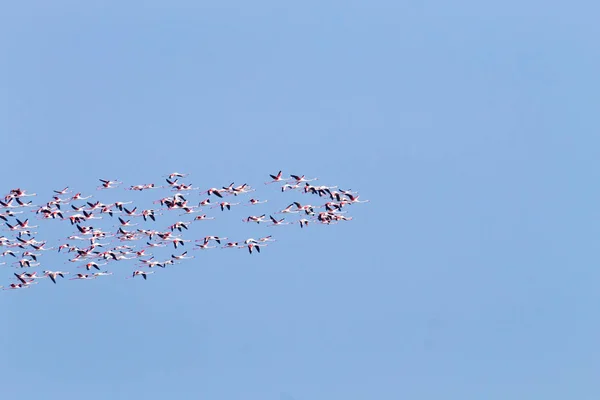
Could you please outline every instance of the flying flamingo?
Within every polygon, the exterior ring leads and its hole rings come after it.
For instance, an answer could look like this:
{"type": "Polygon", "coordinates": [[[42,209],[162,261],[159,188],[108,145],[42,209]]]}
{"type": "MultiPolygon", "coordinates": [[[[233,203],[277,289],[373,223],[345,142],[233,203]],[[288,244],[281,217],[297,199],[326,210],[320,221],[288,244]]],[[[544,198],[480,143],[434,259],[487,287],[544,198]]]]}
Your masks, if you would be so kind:
{"type": "Polygon", "coordinates": [[[194,221],[205,220],[212,220],[216,218],[212,217],[207,217],[207,215],[205,214],[201,215],[194,218],[194,221]]]}
{"type": "Polygon", "coordinates": [[[47,270],[43,271],[45,276],[47,276],[52,280],[55,285],[56,283],[56,277],[59,276],[63,278],[64,278],[64,275],[69,274],[69,272],[55,271],[50,271],[47,270]]]}
{"type": "Polygon", "coordinates": [[[265,182],[265,184],[269,184],[279,182],[286,181],[290,179],[291,178],[282,178],[282,171],[279,171],[277,175],[268,174],[274,180],[267,182],[265,182]]]}
{"type": "Polygon", "coordinates": [[[143,210],[140,215],[143,217],[144,221],[147,221],[147,217],[148,218],[152,219],[152,221],[156,221],[155,216],[155,211],[152,209],[145,209],[147,210],[143,210]]]}
{"type": "Polygon", "coordinates": [[[68,187],[63,188],[65,189],[59,190],[54,190],[53,192],[59,195],[63,195],[69,193],[68,189],[70,188],[68,187]]]}
{"type": "Polygon", "coordinates": [[[225,237],[211,236],[207,236],[203,239],[196,240],[198,241],[202,240],[205,242],[203,243],[207,243],[211,240],[213,240],[215,241],[219,244],[221,244],[221,240],[226,240],[229,238],[225,237]]]}
{"type": "Polygon", "coordinates": [[[97,188],[98,190],[103,189],[108,189],[113,188],[117,185],[123,183],[117,180],[109,180],[99,179],[102,183],[102,185],[97,188]]]}
{"type": "Polygon", "coordinates": [[[133,278],[138,275],[142,276],[145,281],[147,279],[147,275],[150,274],[154,273],[154,271],[145,271],[137,270],[133,272],[131,277],[129,278],[133,278]]]}
{"type": "Polygon", "coordinates": [[[150,258],[145,260],[140,260],[142,263],[150,268],[152,268],[155,266],[159,266],[161,263],[157,261],[154,260],[154,256],[150,258]]]}
{"type": "Polygon", "coordinates": [[[349,199],[350,204],[359,203],[365,203],[370,201],[368,200],[360,201],[359,198],[361,196],[357,195],[353,195],[348,193],[345,193],[345,194],[349,199]]]}
{"type": "Polygon", "coordinates": [[[58,251],[59,253],[62,249],[66,248],[70,248],[70,245],[67,243],[63,244],[58,247],[58,251]]]}
{"type": "Polygon", "coordinates": [[[72,201],[77,200],[86,200],[92,197],[91,195],[83,198],[81,193],[77,193],[69,199],[72,201]]]}
{"type": "Polygon", "coordinates": [[[16,257],[16,254],[14,252],[10,250],[7,250],[0,254],[3,256],[10,255],[14,257],[16,257]]]}
{"type": "Polygon", "coordinates": [[[246,246],[240,246],[238,242],[230,242],[221,247],[224,248],[242,248],[246,246]]]}
{"type": "Polygon", "coordinates": [[[260,216],[249,216],[246,218],[241,220],[244,222],[255,222],[258,224],[262,222],[268,222],[264,219],[266,214],[264,214],[260,216]]]}
{"type": "Polygon", "coordinates": [[[270,225],[267,226],[271,226],[288,225],[291,223],[287,222],[282,222],[286,219],[285,218],[281,218],[280,220],[275,219],[273,216],[270,216],[270,218],[273,223],[270,225]]]}
{"type": "Polygon", "coordinates": [[[106,265],[107,263],[98,264],[94,262],[91,262],[81,267],[85,267],[88,271],[92,268],[94,268],[98,270],[100,270],[99,266],[106,265]]]}
{"type": "Polygon", "coordinates": [[[305,175],[300,176],[291,174],[290,177],[297,183],[305,182],[309,182],[314,181],[319,179],[317,178],[307,179],[305,176],[305,175]]]}
{"type": "Polygon", "coordinates": [[[210,199],[208,198],[206,199],[205,199],[200,202],[199,203],[199,207],[205,206],[209,204],[210,204],[210,199]]]}
{"type": "Polygon", "coordinates": [[[249,204],[246,204],[246,206],[255,205],[265,203],[269,200],[267,200],[261,201],[253,198],[249,200],[249,204]]]}
{"type": "Polygon", "coordinates": [[[300,187],[300,183],[297,183],[293,185],[292,184],[288,184],[286,183],[281,187],[281,191],[284,192],[287,190],[290,190],[297,189],[300,187]]]}
{"type": "Polygon", "coordinates": [[[175,238],[170,240],[173,244],[174,248],[177,248],[178,246],[179,245],[184,246],[184,242],[190,242],[190,240],[184,240],[179,238],[175,238]]]}
{"type": "Polygon", "coordinates": [[[205,242],[201,244],[197,244],[195,245],[199,247],[197,247],[192,250],[202,250],[216,248],[216,246],[208,246],[209,242],[205,242]]]}
{"type": "Polygon", "coordinates": [[[152,243],[148,242],[146,243],[148,248],[157,247],[166,247],[166,244],[162,243],[152,243]]]}
{"type": "Polygon", "coordinates": [[[118,219],[119,219],[121,226],[134,226],[138,224],[132,224],[129,219],[126,221],[119,217],[118,219]]]}
{"type": "Polygon", "coordinates": [[[194,256],[186,257],[187,253],[187,252],[188,251],[184,252],[180,255],[176,256],[177,255],[171,255],[171,256],[173,260],[177,260],[190,259],[195,258],[194,256]]]}
{"type": "Polygon", "coordinates": [[[104,271],[100,272],[93,273],[93,277],[95,278],[101,276],[108,276],[113,274],[112,272],[104,271]]]}
{"type": "Polygon", "coordinates": [[[210,195],[214,195],[220,198],[222,198],[221,192],[225,192],[225,190],[223,189],[211,188],[206,191],[201,193],[207,193],[210,197],[210,195]]]}
{"type": "Polygon", "coordinates": [[[300,211],[296,210],[292,210],[292,208],[294,205],[295,204],[291,204],[284,209],[280,211],[276,212],[276,214],[294,213],[298,213],[300,211]]]}
{"type": "Polygon", "coordinates": [[[131,201],[127,202],[118,202],[120,201],[116,202],[113,205],[119,209],[119,211],[123,211],[124,207],[122,206],[133,203],[131,201]]]}
{"type": "Polygon", "coordinates": [[[267,244],[263,244],[259,245],[253,242],[249,242],[247,246],[250,254],[252,254],[254,247],[259,254],[261,246],[267,246],[267,244]]]}
{"type": "MultiPolygon", "coordinates": [[[[28,288],[29,286],[29,284],[25,284],[22,283],[18,284],[10,284],[9,287],[1,289],[4,290],[8,290],[19,289],[28,288]]],[[[37,283],[36,281],[35,283],[37,283]]]]}
{"type": "Polygon", "coordinates": [[[188,173],[182,173],[174,172],[170,174],[169,173],[168,178],[170,179],[177,178],[181,178],[186,177],[190,174],[188,173]]]}
{"type": "Polygon", "coordinates": [[[88,274],[84,274],[78,273],[75,278],[70,278],[70,280],[89,280],[97,278],[95,276],[91,276],[88,274]]]}
{"type": "Polygon", "coordinates": [[[28,275],[32,275],[33,274],[29,274],[25,272],[20,274],[14,273],[13,273],[16,278],[24,284],[26,284],[32,281],[27,281],[26,278],[28,275]]]}
{"type": "MultiPolygon", "coordinates": [[[[217,205],[221,208],[221,209],[223,212],[226,207],[229,211],[231,208],[231,206],[238,205],[241,203],[232,203],[226,202],[222,202],[217,205]]],[[[217,207],[215,206],[211,207],[213,208],[217,207]]]]}

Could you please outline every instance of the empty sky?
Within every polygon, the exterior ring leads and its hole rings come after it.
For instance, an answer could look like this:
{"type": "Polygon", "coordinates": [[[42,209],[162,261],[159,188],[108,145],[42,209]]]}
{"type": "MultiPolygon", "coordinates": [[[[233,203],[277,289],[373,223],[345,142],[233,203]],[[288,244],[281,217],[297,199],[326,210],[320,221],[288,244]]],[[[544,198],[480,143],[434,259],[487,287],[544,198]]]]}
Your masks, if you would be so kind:
{"type": "MultiPolygon", "coordinates": [[[[26,291],[0,291],[0,375],[5,397],[13,399],[231,399],[238,400],[413,399],[597,399],[600,367],[598,302],[599,173],[598,74],[600,67],[598,5],[580,1],[560,7],[553,2],[508,0],[493,5],[478,1],[334,1],[274,2],[133,1],[127,2],[34,1],[5,3],[0,18],[0,133],[2,156],[2,195],[17,186],[38,194],[36,205],[49,200],[53,190],[67,186],[111,201],[110,195],[96,191],[98,178],[121,179],[128,185],[157,182],[172,171],[190,172],[189,182],[202,188],[247,182],[271,202],[262,209],[269,213],[292,200],[318,199],[263,186],[270,173],[305,174],[325,184],[358,191],[369,203],[349,207],[353,221],[333,226],[265,228],[240,223],[247,210],[214,213],[219,219],[192,227],[185,237],[198,238],[214,232],[237,239],[271,233],[280,239],[258,255],[219,249],[172,268],[158,271],[147,281],[114,276],[89,282],[45,281],[26,291]]],[[[43,237],[56,244],[71,232],[68,223],[31,220],[44,226],[43,237]]],[[[149,205],[158,193],[119,192],[113,195],[149,205]]],[[[54,252],[44,256],[45,267],[74,269],[54,252]]],[[[13,267],[3,265],[0,284],[9,284],[13,267]]],[[[166,217],[155,225],[163,229],[175,219],[166,217]]]]}

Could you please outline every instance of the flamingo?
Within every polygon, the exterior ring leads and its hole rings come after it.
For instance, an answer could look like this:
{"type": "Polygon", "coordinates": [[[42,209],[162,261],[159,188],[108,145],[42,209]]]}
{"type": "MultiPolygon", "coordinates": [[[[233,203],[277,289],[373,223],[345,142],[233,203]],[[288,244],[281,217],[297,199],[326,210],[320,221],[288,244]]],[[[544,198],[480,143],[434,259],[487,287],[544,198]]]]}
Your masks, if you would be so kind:
{"type": "Polygon", "coordinates": [[[10,224],[7,222],[3,223],[7,226],[8,226],[8,229],[12,230],[10,231],[15,231],[20,229],[21,227],[20,225],[16,224],[14,226],[10,224]]]}
{"type": "Polygon", "coordinates": [[[94,262],[90,262],[85,265],[86,270],[88,270],[88,271],[92,268],[94,268],[98,270],[100,270],[99,266],[107,265],[107,263],[98,264],[94,262]]]}
{"type": "Polygon", "coordinates": [[[113,217],[114,210],[113,212],[112,207],[114,205],[108,205],[104,207],[100,210],[100,213],[105,213],[109,214],[109,216],[113,217]]]}
{"type": "Polygon", "coordinates": [[[300,176],[291,174],[290,177],[297,183],[305,182],[309,182],[314,181],[319,179],[317,178],[307,179],[305,176],[305,175],[300,176]]]}
{"type": "Polygon", "coordinates": [[[140,260],[142,263],[150,268],[152,268],[155,266],[159,266],[161,263],[157,261],[154,260],[154,256],[150,258],[145,260],[140,260]]]}
{"type": "Polygon", "coordinates": [[[173,260],[177,260],[190,259],[195,258],[194,256],[186,257],[187,253],[187,252],[188,251],[184,252],[180,255],[176,256],[177,255],[171,255],[171,256],[173,260]]]}
{"type": "Polygon", "coordinates": [[[237,187],[232,187],[229,192],[236,196],[240,194],[249,193],[254,191],[256,190],[252,188],[245,183],[244,184],[237,187]]]}
{"type": "Polygon", "coordinates": [[[37,234],[37,232],[34,232],[30,230],[18,230],[17,236],[20,237],[26,236],[30,236],[30,238],[33,234],[37,234]]]}
{"type": "Polygon", "coordinates": [[[170,259],[165,261],[158,264],[158,265],[163,268],[166,268],[167,265],[172,265],[174,264],[174,260],[172,259],[170,259]]]}
{"type": "Polygon", "coordinates": [[[242,248],[246,246],[240,246],[238,242],[230,242],[221,247],[224,248],[242,248]]]}
{"type": "MultiPolygon", "coordinates": [[[[219,244],[221,244],[221,240],[226,240],[229,238],[225,237],[211,236],[207,236],[203,239],[204,243],[208,243],[210,240],[214,240],[215,241],[219,244]]],[[[199,239],[198,241],[200,241],[199,239]]]]}
{"type": "Polygon", "coordinates": [[[26,279],[27,276],[28,278],[28,275],[32,275],[33,274],[29,274],[25,272],[20,274],[14,273],[13,273],[16,278],[24,284],[26,284],[31,281],[28,281],[26,279]]]}
{"type": "Polygon", "coordinates": [[[92,197],[91,195],[89,196],[83,197],[81,193],[77,193],[69,199],[71,200],[69,201],[80,200],[86,200],[91,198],[92,197]]]}
{"type": "Polygon", "coordinates": [[[98,190],[103,189],[108,189],[113,188],[117,185],[123,183],[117,180],[109,180],[99,179],[102,183],[102,185],[97,188],[98,190]]]}
{"type": "Polygon", "coordinates": [[[59,276],[63,278],[65,277],[63,276],[70,273],[68,272],[56,271],[52,271],[47,270],[43,271],[45,276],[47,276],[52,280],[55,285],[56,283],[56,277],[59,276]]]}
{"type": "Polygon", "coordinates": [[[128,187],[130,188],[126,188],[126,190],[129,190],[140,191],[144,190],[145,186],[146,185],[136,185],[132,186],[128,187]]]}
{"type": "Polygon", "coordinates": [[[285,181],[289,180],[291,178],[282,178],[282,171],[280,171],[276,174],[278,175],[273,175],[269,174],[269,176],[274,180],[267,182],[265,182],[265,184],[269,184],[278,182],[285,181]]]}
{"type": "Polygon", "coordinates": [[[82,226],[78,224],[76,224],[77,229],[84,235],[90,235],[93,233],[93,229],[95,229],[91,226],[82,226]]]}
{"type": "Polygon", "coordinates": [[[19,283],[21,284],[10,284],[9,287],[1,289],[4,290],[8,290],[19,289],[28,288],[29,286],[29,284],[25,284],[19,283]]]}
{"type": "Polygon", "coordinates": [[[281,187],[281,191],[284,192],[287,190],[290,190],[297,189],[300,187],[300,183],[297,183],[293,185],[292,184],[288,184],[286,183],[281,187]]]}
{"type": "Polygon", "coordinates": [[[183,222],[179,221],[170,226],[169,227],[170,230],[173,231],[176,229],[181,232],[183,228],[187,230],[188,230],[188,225],[192,222],[183,222]]]}
{"type": "Polygon", "coordinates": [[[72,204],[71,203],[71,208],[76,212],[80,212],[84,210],[86,205],[85,204],[81,206],[76,206],[72,204]]]}
{"type": "Polygon", "coordinates": [[[118,219],[119,219],[121,226],[134,226],[139,224],[134,224],[129,221],[131,220],[128,220],[126,221],[119,217],[118,219]]]}
{"type": "Polygon", "coordinates": [[[65,189],[59,190],[54,190],[53,192],[59,195],[63,195],[69,193],[68,189],[70,188],[68,187],[63,188],[65,189]]]}
{"type": "Polygon", "coordinates": [[[144,221],[147,221],[147,217],[148,218],[152,219],[152,221],[156,221],[155,216],[155,210],[151,209],[146,209],[145,211],[144,209],[140,215],[143,217],[144,221]]]}
{"type": "Polygon", "coordinates": [[[181,178],[186,177],[190,174],[188,173],[182,173],[174,172],[170,174],[169,173],[168,178],[170,179],[177,178],[181,178]]]}
{"type": "Polygon", "coordinates": [[[105,271],[101,271],[103,272],[99,272],[93,273],[93,276],[94,278],[102,276],[106,276],[113,275],[113,273],[111,272],[105,271]]]}
{"type": "Polygon", "coordinates": [[[304,193],[308,193],[309,192],[313,194],[318,194],[320,198],[321,197],[327,194],[331,195],[331,189],[337,188],[337,186],[313,186],[306,182],[304,189],[304,193]]]}
{"type": "Polygon", "coordinates": [[[197,244],[195,245],[199,247],[197,247],[192,250],[203,250],[207,249],[216,248],[216,246],[211,246],[207,245],[210,244],[207,242],[205,242],[201,244],[197,244]]]}
{"type": "Polygon", "coordinates": [[[9,209],[7,209],[5,213],[0,214],[0,218],[5,219],[3,220],[7,221],[6,217],[13,217],[18,214],[22,214],[23,213],[22,211],[18,211],[16,212],[9,209]]]}
{"type": "Polygon", "coordinates": [[[205,214],[201,215],[194,218],[194,221],[203,220],[212,220],[216,218],[212,217],[207,217],[207,215],[205,214]]]}
{"type": "Polygon", "coordinates": [[[200,210],[198,207],[194,206],[187,206],[189,207],[184,207],[183,210],[186,211],[182,214],[178,214],[181,216],[182,215],[192,214],[200,212],[200,210]]]}
{"type": "Polygon", "coordinates": [[[133,271],[131,278],[135,278],[134,277],[139,275],[143,277],[144,281],[145,280],[147,279],[147,275],[150,274],[154,273],[154,271],[147,271],[135,270],[137,271],[133,271]]]}
{"type": "Polygon", "coordinates": [[[32,280],[39,279],[43,279],[47,277],[45,276],[38,276],[36,271],[32,273],[25,273],[25,276],[30,279],[32,280]]]}
{"type": "Polygon", "coordinates": [[[296,210],[292,210],[292,208],[294,205],[295,204],[291,204],[284,209],[280,211],[276,212],[276,214],[294,213],[298,213],[300,211],[296,210]]]}
{"type": "Polygon", "coordinates": [[[260,243],[265,242],[273,242],[277,240],[275,239],[274,238],[273,240],[272,235],[269,235],[258,239],[259,244],[260,243]]]}
{"type": "MultiPolygon", "coordinates": [[[[84,218],[85,220],[96,219],[102,219],[102,217],[95,216],[94,217],[92,212],[89,212],[89,213],[84,210],[83,212],[84,218]]],[[[106,206],[102,208],[106,208],[106,206]]]]}
{"type": "Polygon", "coordinates": [[[302,229],[303,227],[308,225],[310,221],[311,220],[305,219],[301,219],[299,220],[300,226],[302,229]]]}
{"type": "Polygon", "coordinates": [[[261,246],[268,246],[265,244],[259,245],[255,243],[252,242],[247,245],[250,254],[252,254],[254,247],[259,254],[261,246]]]}
{"type": "Polygon", "coordinates": [[[31,261],[23,258],[16,262],[20,265],[21,268],[28,267],[33,267],[38,266],[41,264],[39,263],[31,263],[31,261]]]}
{"type": "MultiPolygon", "coordinates": [[[[224,202],[220,202],[218,206],[220,207],[223,212],[226,207],[229,211],[231,208],[231,206],[238,205],[241,203],[234,203],[224,202]]],[[[214,208],[213,206],[212,208],[214,208]]]]}
{"type": "Polygon", "coordinates": [[[255,205],[265,203],[269,200],[267,200],[261,201],[253,198],[249,200],[249,204],[245,204],[248,206],[251,205],[255,205]]]}
{"type": "Polygon", "coordinates": [[[241,220],[244,222],[255,222],[258,224],[262,222],[267,222],[267,221],[263,219],[265,218],[266,214],[264,214],[260,216],[249,216],[246,218],[241,220]]]}
{"type": "Polygon", "coordinates": [[[210,197],[210,195],[214,195],[220,198],[222,198],[221,192],[225,192],[225,190],[223,189],[211,188],[206,191],[201,193],[207,193],[210,197]]]}
{"type": "Polygon", "coordinates": [[[363,201],[359,200],[360,195],[355,195],[348,193],[344,193],[348,198],[350,202],[350,204],[361,203],[365,203],[369,202],[369,200],[365,200],[363,201]]]}
{"type": "Polygon", "coordinates": [[[147,242],[148,248],[153,247],[166,247],[166,244],[162,243],[153,243],[147,242]]]}
{"type": "Polygon", "coordinates": [[[70,280],[89,280],[94,279],[97,277],[86,274],[78,273],[75,278],[70,278],[70,280]]]}
{"type": "Polygon", "coordinates": [[[175,238],[170,240],[173,244],[174,248],[177,248],[178,246],[179,245],[184,246],[184,242],[190,242],[190,240],[184,240],[179,238],[175,238]]]}
{"type": "Polygon", "coordinates": [[[142,214],[136,214],[135,212],[137,209],[137,207],[135,207],[131,210],[126,209],[128,208],[123,207],[123,210],[128,216],[133,217],[142,216],[142,214]]]}
{"type": "Polygon", "coordinates": [[[179,191],[189,191],[198,189],[200,188],[195,187],[194,188],[192,184],[186,184],[180,183],[182,184],[177,184],[172,186],[173,189],[179,191]]]}
{"type": "Polygon", "coordinates": [[[89,211],[93,211],[98,209],[102,209],[103,207],[108,206],[98,201],[94,202],[96,203],[86,202],[89,207],[90,207],[89,211]]]}
{"type": "Polygon", "coordinates": [[[62,249],[66,248],[70,248],[70,245],[67,243],[63,244],[58,247],[58,251],[59,253],[62,249]]]}
{"type": "Polygon", "coordinates": [[[286,219],[285,218],[281,218],[280,220],[275,219],[273,216],[270,216],[270,218],[273,223],[270,225],[267,226],[271,226],[288,225],[291,223],[287,222],[282,222],[286,219]]]}
{"type": "Polygon", "coordinates": [[[122,202],[118,201],[113,204],[119,211],[123,211],[124,207],[122,206],[133,203],[131,201],[127,202],[122,202]]]}
{"type": "Polygon", "coordinates": [[[42,254],[36,254],[29,251],[26,251],[22,253],[23,258],[24,257],[30,257],[35,261],[37,261],[37,256],[39,256],[42,254]]]}

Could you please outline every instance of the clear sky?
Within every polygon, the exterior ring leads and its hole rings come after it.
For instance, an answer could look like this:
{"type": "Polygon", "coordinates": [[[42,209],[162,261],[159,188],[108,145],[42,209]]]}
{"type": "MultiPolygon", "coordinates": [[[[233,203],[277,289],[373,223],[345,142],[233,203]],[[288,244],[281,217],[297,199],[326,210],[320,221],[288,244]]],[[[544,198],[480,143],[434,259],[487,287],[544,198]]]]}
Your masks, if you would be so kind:
{"type": "MultiPolygon", "coordinates": [[[[97,192],[98,178],[121,179],[127,185],[161,181],[170,171],[190,172],[189,182],[202,188],[247,182],[271,202],[261,208],[269,213],[291,200],[318,201],[308,195],[281,192],[262,184],[276,171],[319,177],[319,183],[357,190],[369,203],[350,206],[353,221],[333,226],[259,228],[240,222],[249,207],[216,214],[218,219],[191,226],[188,239],[214,233],[237,239],[271,233],[280,239],[255,256],[239,251],[194,252],[196,259],[158,272],[146,281],[123,279],[132,266],[114,267],[115,275],[93,281],[44,281],[28,290],[0,292],[0,376],[3,397],[14,399],[148,399],[318,400],[407,399],[416,400],[597,399],[600,391],[598,225],[600,136],[598,119],[600,62],[598,6],[591,2],[477,1],[233,1],[219,2],[187,1],[52,1],[4,2],[0,19],[0,138],[2,154],[2,195],[17,186],[38,194],[37,204],[48,200],[53,190],[68,186],[104,201],[114,195],[148,206],[158,192],[97,192]]],[[[43,237],[56,243],[71,232],[69,223],[31,220],[44,226],[43,237]]],[[[44,255],[44,266],[75,269],[54,253],[44,255]]],[[[13,270],[5,264],[0,275],[5,286],[13,270]]],[[[163,230],[174,219],[166,217],[155,224],[163,230]]]]}

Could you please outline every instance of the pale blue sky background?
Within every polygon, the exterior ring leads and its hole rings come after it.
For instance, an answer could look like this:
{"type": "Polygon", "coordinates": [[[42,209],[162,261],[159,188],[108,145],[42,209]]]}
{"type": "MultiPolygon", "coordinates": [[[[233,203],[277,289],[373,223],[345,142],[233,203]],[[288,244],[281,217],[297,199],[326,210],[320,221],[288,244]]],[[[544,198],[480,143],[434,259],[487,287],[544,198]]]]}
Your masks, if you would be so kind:
{"type": "MultiPolygon", "coordinates": [[[[203,252],[192,262],[155,273],[147,282],[113,277],[91,282],[61,281],[55,286],[46,281],[27,291],[1,292],[0,379],[6,399],[237,399],[242,400],[409,399],[597,399],[600,389],[598,236],[600,212],[598,123],[600,52],[597,44],[599,7],[589,0],[558,7],[558,2],[402,1],[209,2],[195,1],[143,2],[5,1],[0,18],[0,127],[3,173],[1,193],[18,186],[44,196],[66,185],[97,196],[97,178],[119,178],[129,185],[154,181],[173,171],[191,172],[189,181],[204,188],[247,182],[272,201],[266,212],[301,194],[282,194],[261,184],[277,170],[319,177],[322,182],[356,190],[371,203],[352,206],[353,222],[327,227],[281,227],[279,241],[257,256],[227,251],[203,252]]],[[[247,210],[233,210],[219,219],[194,226],[188,237],[220,234],[241,239],[273,230],[239,223],[247,210]]],[[[67,223],[45,224],[44,236],[55,241],[71,232],[67,223]]],[[[123,199],[150,203],[157,193],[119,192],[123,199]]],[[[64,259],[52,254],[46,262],[65,269],[64,259]]],[[[13,271],[3,265],[3,285],[13,271]]]]}

